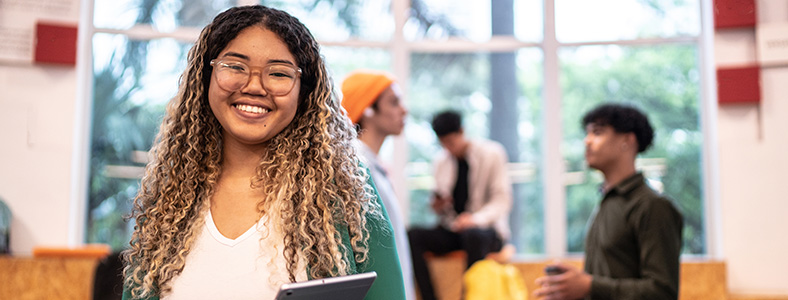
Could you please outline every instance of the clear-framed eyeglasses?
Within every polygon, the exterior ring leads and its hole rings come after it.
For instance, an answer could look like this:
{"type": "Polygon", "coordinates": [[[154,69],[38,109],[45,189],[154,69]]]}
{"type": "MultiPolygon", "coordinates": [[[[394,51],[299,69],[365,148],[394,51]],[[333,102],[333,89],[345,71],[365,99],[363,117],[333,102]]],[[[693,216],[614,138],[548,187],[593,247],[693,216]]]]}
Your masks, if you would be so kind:
{"type": "MultiPolygon", "coordinates": [[[[262,67],[260,73],[263,88],[270,94],[274,96],[282,96],[288,94],[293,88],[297,80],[302,73],[301,69],[284,63],[272,63],[262,67]]],[[[210,65],[214,67],[214,71],[218,85],[223,89],[230,92],[235,92],[240,90],[248,84],[253,71],[247,64],[235,60],[215,59],[210,61],[210,65]]]]}

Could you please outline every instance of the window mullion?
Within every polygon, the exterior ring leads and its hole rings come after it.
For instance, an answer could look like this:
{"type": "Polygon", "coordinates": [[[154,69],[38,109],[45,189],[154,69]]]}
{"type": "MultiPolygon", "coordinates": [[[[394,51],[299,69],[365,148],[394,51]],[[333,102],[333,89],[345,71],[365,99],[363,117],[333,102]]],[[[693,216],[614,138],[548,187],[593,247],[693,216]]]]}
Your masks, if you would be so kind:
{"type": "Polygon", "coordinates": [[[80,4],[80,10],[76,72],[77,82],[74,116],[74,133],[71,163],[71,192],[70,196],[68,232],[67,243],[73,247],[86,243],[88,197],[90,153],[93,92],[93,69],[92,42],[95,31],[93,20],[94,0],[83,0],[80,4]]]}
{"type": "MultiPolygon", "coordinates": [[[[405,39],[403,29],[408,17],[410,1],[406,0],[392,0],[391,5],[391,9],[395,24],[395,31],[388,47],[392,57],[391,62],[392,64],[391,69],[394,75],[399,78],[398,83],[402,91],[403,103],[408,103],[408,93],[409,89],[408,80],[410,72],[410,58],[412,49],[410,43],[405,39]]],[[[393,142],[394,150],[391,165],[392,167],[391,172],[392,184],[399,202],[403,220],[410,220],[410,194],[408,188],[405,172],[405,167],[409,162],[408,144],[404,134],[394,137],[393,142]]]]}
{"type": "Polygon", "coordinates": [[[716,77],[713,48],[714,44],[713,9],[711,0],[701,0],[701,33],[698,44],[699,60],[699,67],[701,75],[700,86],[700,115],[701,129],[703,134],[702,151],[703,205],[703,219],[706,253],[709,257],[719,259],[723,258],[720,205],[718,161],[719,161],[717,132],[715,119],[718,108],[717,102],[716,77]]]}
{"type": "Polygon", "coordinates": [[[135,40],[150,40],[166,38],[171,38],[176,40],[190,43],[194,43],[200,35],[201,28],[191,27],[179,27],[175,30],[167,32],[161,32],[149,25],[139,24],[126,29],[94,28],[94,33],[104,33],[122,35],[126,36],[130,39],[135,40]]]}
{"type": "Polygon", "coordinates": [[[566,195],[564,181],[565,166],[560,146],[562,141],[561,106],[561,96],[559,80],[560,67],[558,57],[559,44],[556,38],[555,27],[555,7],[554,0],[544,0],[544,39],[542,47],[544,54],[544,66],[543,115],[543,126],[544,131],[542,173],[544,185],[544,223],[545,255],[552,257],[560,257],[565,255],[567,247],[566,202],[566,195]]]}

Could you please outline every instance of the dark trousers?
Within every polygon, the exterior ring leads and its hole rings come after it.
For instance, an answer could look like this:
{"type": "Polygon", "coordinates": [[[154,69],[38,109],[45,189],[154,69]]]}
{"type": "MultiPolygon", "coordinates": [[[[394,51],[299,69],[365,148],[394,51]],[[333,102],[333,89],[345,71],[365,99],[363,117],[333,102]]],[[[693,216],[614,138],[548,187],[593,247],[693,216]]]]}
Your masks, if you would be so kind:
{"type": "Polygon", "coordinates": [[[458,233],[450,231],[442,227],[437,227],[432,229],[418,228],[409,229],[408,234],[412,257],[414,272],[418,286],[422,296],[421,300],[431,300],[436,299],[427,263],[424,257],[424,252],[431,252],[438,255],[444,254],[456,250],[464,250],[467,254],[467,262],[466,269],[476,262],[483,259],[488,253],[501,250],[502,245],[502,241],[494,229],[487,229],[475,228],[466,230],[458,233]]]}

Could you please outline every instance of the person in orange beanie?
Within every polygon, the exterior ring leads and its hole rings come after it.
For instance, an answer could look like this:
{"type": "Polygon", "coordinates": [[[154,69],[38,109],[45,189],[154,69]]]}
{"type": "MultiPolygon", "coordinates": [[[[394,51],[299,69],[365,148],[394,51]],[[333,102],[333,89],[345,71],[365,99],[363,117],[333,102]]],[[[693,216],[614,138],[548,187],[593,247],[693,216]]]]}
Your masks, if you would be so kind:
{"type": "Polygon", "coordinates": [[[408,112],[401,100],[401,91],[393,76],[385,72],[369,70],[358,70],[348,75],[343,81],[342,86],[343,98],[341,104],[347,112],[349,118],[356,126],[360,142],[357,146],[362,157],[369,167],[372,178],[377,187],[383,203],[390,217],[394,231],[396,245],[405,283],[407,299],[415,299],[411,255],[404,222],[394,189],[385,169],[378,158],[378,154],[386,138],[390,135],[399,135],[403,132],[405,118],[408,112]]]}

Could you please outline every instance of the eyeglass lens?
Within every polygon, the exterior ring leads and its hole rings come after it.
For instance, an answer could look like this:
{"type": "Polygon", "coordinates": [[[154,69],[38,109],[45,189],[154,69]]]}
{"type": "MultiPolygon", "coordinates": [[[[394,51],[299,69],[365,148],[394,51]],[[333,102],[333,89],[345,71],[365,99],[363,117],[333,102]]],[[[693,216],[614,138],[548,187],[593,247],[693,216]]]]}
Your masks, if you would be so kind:
{"type": "MultiPolygon", "coordinates": [[[[290,66],[282,64],[269,64],[262,68],[260,75],[263,86],[267,92],[277,96],[288,94],[295,84],[298,71],[290,66]]],[[[220,87],[231,92],[238,91],[248,84],[252,71],[247,65],[241,62],[225,61],[212,61],[216,74],[216,78],[220,87]]]]}

